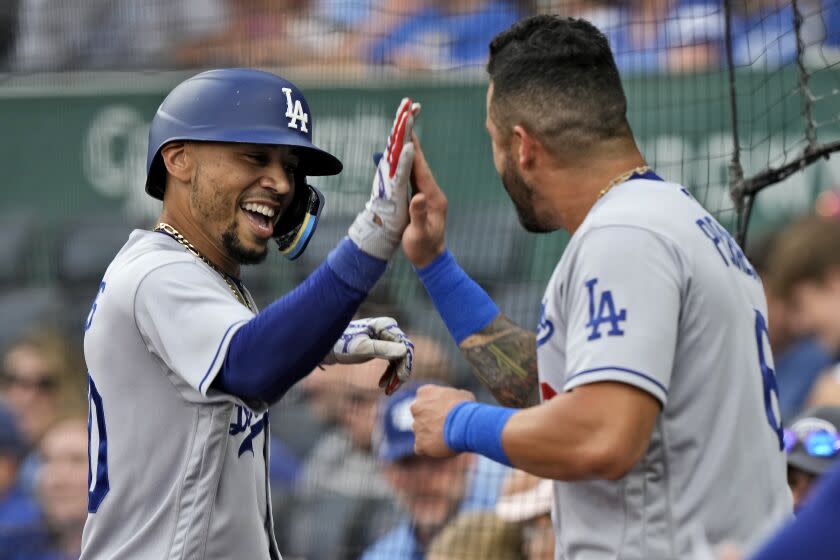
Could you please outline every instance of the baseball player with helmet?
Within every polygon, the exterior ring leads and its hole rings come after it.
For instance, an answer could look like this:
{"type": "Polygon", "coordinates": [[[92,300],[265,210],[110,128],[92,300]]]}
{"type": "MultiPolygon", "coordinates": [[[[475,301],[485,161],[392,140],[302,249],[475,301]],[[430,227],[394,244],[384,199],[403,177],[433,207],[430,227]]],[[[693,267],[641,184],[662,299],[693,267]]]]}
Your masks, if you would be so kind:
{"type": "Polygon", "coordinates": [[[553,515],[557,544],[555,557],[570,560],[667,560],[691,558],[697,542],[745,541],[791,515],[773,364],[767,340],[766,305],[759,279],[733,238],[681,185],[663,180],[645,164],[626,118],[626,97],[605,35],[586,21],[545,15],[523,20],[495,38],[490,47],[486,126],[490,135],[495,166],[525,228],[531,232],[568,231],[572,237],[547,286],[536,334],[513,324],[459,266],[444,244],[446,203],[417,144],[414,167],[416,189],[402,245],[452,335],[477,374],[504,407],[475,403],[471,393],[450,388],[423,387],[412,407],[417,452],[441,457],[464,451],[476,452],[555,482],[553,515]]]}
{"type": "Polygon", "coordinates": [[[306,176],[339,174],[343,166],[337,158],[312,144],[313,118],[304,96],[293,83],[275,75],[251,69],[224,69],[201,73],[176,86],[160,105],[150,127],[146,192],[164,203],[155,231],[134,231],[106,270],[85,325],[85,355],[89,371],[90,474],[88,517],[83,536],[82,559],[281,558],[274,539],[268,480],[268,407],[321,362],[355,363],[377,357],[390,361],[380,384],[388,394],[409,377],[413,347],[393,320],[384,317],[349,322],[397,248],[407,220],[408,176],[414,156],[410,136],[419,106],[404,98],[374,178],[372,197],[335,250],[301,285],[260,311],[239,279],[240,265],[261,262],[273,238],[288,259],[299,257],[314,232],[324,200],[320,192],[306,183],[306,176]]]}

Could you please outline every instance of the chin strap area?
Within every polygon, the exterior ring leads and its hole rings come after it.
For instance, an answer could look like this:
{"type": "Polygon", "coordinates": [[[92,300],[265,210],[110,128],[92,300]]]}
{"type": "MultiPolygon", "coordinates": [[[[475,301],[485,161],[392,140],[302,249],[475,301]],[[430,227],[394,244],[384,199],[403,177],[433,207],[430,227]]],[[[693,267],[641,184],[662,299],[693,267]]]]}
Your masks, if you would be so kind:
{"type": "Polygon", "coordinates": [[[296,195],[295,199],[276,225],[277,233],[274,238],[278,245],[280,251],[288,260],[294,260],[302,254],[315,232],[320,214],[324,205],[324,195],[317,189],[302,181],[297,184],[304,186],[300,191],[300,196],[296,195]]]}

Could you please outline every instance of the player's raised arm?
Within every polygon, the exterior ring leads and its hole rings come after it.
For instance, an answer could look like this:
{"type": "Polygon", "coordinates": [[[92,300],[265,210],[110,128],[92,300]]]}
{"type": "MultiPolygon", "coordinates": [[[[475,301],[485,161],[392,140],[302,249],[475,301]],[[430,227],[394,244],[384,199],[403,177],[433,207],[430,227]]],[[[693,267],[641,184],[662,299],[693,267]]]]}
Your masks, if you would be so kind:
{"type": "Polygon", "coordinates": [[[408,182],[415,149],[410,141],[414,120],[420,109],[420,105],[405,97],[399,105],[383,156],[377,163],[370,198],[349,229],[348,237],[342,240],[325,262],[294,290],[277,300],[237,331],[232,340],[220,374],[215,381],[216,388],[253,401],[272,402],[278,399],[294,384],[325,359],[347,363],[379,357],[391,362],[380,384],[389,395],[410,375],[413,349],[410,342],[392,320],[381,318],[348,324],[359,305],[384,271],[387,261],[399,247],[402,234],[408,222],[408,182]],[[283,362],[275,359],[278,348],[283,350],[283,362]],[[298,320],[307,320],[307,328],[301,329],[298,320]]]}
{"type": "Polygon", "coordinates": [[[478,378],[491,392],[500,404],[513,407],[525,407],[538,403],[536,349],[536,334],[519,326],[502,314],[484,290],[462,270],[445,245],[446,196],[438,185],[424,156],[419,140],[414,136],[415,156],[412,180],[415,191],[409,207],[410,222],[403,235],[402,245],[404,253],[413,265],[447,327],[478,378]]]}

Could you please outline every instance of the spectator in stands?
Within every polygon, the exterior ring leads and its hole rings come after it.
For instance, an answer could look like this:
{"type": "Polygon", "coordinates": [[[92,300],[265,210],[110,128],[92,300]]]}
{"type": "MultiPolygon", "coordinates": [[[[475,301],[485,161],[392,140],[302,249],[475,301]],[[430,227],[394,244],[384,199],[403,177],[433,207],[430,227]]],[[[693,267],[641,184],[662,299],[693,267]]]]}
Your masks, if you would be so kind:
{"type": "Polygon", "coordinates": [[[46,536],[42,529],[41,511],[37,503],[19,482],[18,472],[27,450],[26,443],[16,424],[13,415],[4,407],[0,405],[0,560],[17,560],[32,554],[40,547],[46,536]]]}
{"type": "Polygon", "coordinates": [[[403,69],[438,70],[483,65],[488,55],[487,46],[492,38],[517,20],[521,15],[513,3],[503,0],[432,0],[425,8],[409,16],[380,39],[369,46],[367,61],[374,64],[390,64],[403,69]]]}
{"type": "Polygon", "coordinates": [[[485,560],[529,560],[522,552],[521,534],[518,527],[514,524],[504,521],[491,512],[468,512],[459,515],[436,536],[429,547],[425,560],[462,560],[470,558],[485,560]]]}
{"type": "Polygon", "coordinates": [[[302,472],[300,483],[304,492],[329,491],[350,497],[365,496],[379,496],[384,498],[390,496],[371,453],[371,440],[376,414],[376,408],[380,393],[378,382],[388,363],[381,360],[372,360],[361,364],[339,364],[325,367],[323,371],[314,371],[309,377],[321,377],[332,380],[332,387],[338,387],[337,398],[338,427],[323,436],[307,459],[302,472]]]}
{"type": "MultiPolygon", "coordinates": [[[[795,519],[780,530],[755,555],[750,556],[751,560],[787,560],[798,558],[813,560],[835,560],[840,549],[840,534],[836,531],[840,523],[840,510],[837,506],[840,495],[840,437],[837,432],[840,427],[840,407],[821,407],[804,412],[785,432],[785,444],[788,451],[789,481],[794,497],[797,514],[795,519]]],[[[745,558],[736,546],[729,546],[718,555],[718,560],[741,560],[745,558]]]]}
{"type": "Polygon", "coordinates": [[[41,330],[27,335],[10,345],[3,356],[0,380],[0,397],[7,404],[23,434],[29,448],[35,451],[27,458],[21,473],[24,486],[31,490],[34,485],[34,475],[37,464],[37,447],[42,437],[54,421],[61,415],[86,410],[87,404],[87,385],[84,372],[84,364],[78,351],[61,335],[53,331],[41,330]]]}
{"type": "Polygon", "coordinates": [[[676,0],[642,0],[631,2],[620,0],[538,0],[536,10],[540,13],[553,13],[586,19],[603,32],[608,38],[618,67],[622,74],[651,73],[663,70],[666,62],[664,22],[674,6],[676,0]]]}
{"type": "Polygon", "coordinates": [[[513,470],[506,479],[495,510],[496,515],[504,521],[517,524],[522,534],[522,555],[527,560],[554,560],[555,537],[551,519],[551,505],[553,501],[553,488],[550,480],[540,478],[520,470],[513,470]]]}
{"type": "Polygon", "coordinates": [[[33,560],[78,560],[81,550],[82,532],[87,515],[88,495],[88,444],[87,419],[84,415],[67,416],[55,423],[44,436],[40,444],[42,463],[38,474],[37,493],[44,514],[49,537],[44,543],[44,549],[41,554],[33,556],[33,560]]]}
{"type": "Polygon", "coordinates": [[[352,65],[364,63],[371,45],[388,35],[408,18],[425,8],[425,2],[406,0],[359,0],[351,2],[344,0],[313,0],[311,13],[313,18],[322,23],[330,32],[326,34],[322,33],[320,38],[327,37],[326,45],[321,39],[320,51],[321,55],[346,69],[352,65]]]}
{"type": "Polygon", "coordinates": [[[733,21],[733,62],[739,66],[751,66],[757,69],[774,69],[795,59],[796,53],[796,38],[794,32],[794,14],[790,2],[781,2],[777,0],[749,0],[733,6],[736,16],[733,21]]]}
{"type": "Polygon", "coordinates": [[[417,385],[405,388],[381,403],[374,438],[374,448],[385,477],[405,511],[405,516],[396,527],[380,539],[363,554],[362,560],[423,559],[430,543],[456,514],[471,511],[492,509],[496,502],[502,479],[507,469],[485,458],[469,453],[442,459],[414,455],[414,435],[411,429],[413,420],[409,409],[416,395],[417,385]]]}
{"type": "MultiPolygon", "coordinates": [[[[770,259],[769,274],[769,289],[783,297],[788,298],[803,329],[813,333],[835,362],[840,354],[840,220],[815,217],[810,217],[795,224],[783,231],[770,259]]],[[[840,404],[840,377],[836,368],[824,374],[817,382],[809,399],[809,404],[840,404]]]]}
{"type": "Polygon", "coordinates": [[[390,493],[371,453],[371,438],[379,394],[378,382],[387,365],[383,360],[374,360],[362,364],[327,366],[310,374],[306,380],[310,388],[314,388],[314,404],[325,407],[322,413],[334,415],[337,424],[323,434],[311,434],[317,441],[304,462],[293,494],[277,504],[278,511],[289,511],[288,515],[275,514],[275,518],[286,520],[278,535],[285,544],[284,550],[290,557],[344,559],[356,558],[384,529],[390,506],[390,493]]]}
{"type": "Polygon", "coordinates": [[[20,71],[58,71],[96,69],[125,70],[130,69],[171,67],[173,54],[179,46],[221,29],[227,20],[227,2],[223,0],[125,0],[118,2],[107,0],[20,0],[19,31],[13,64],[14,69],[20,71]]]}
{"type": "MultiPolygon", "coordinates": [[[[380,535],[388,525],[393,513],[392,494],[371,451],[373,431],[381,392],[377,384],[388,363],[384,361],[374,360],[361,364],[328,366],[311,374],[303,381],[316,395],[314,404],[336,416],[336,426],[321,435],[303,465],[292,505],[277,503],[278,508],[289,507],[293,512],[281,534],[288,543],[285,550],[291,554],[307,557],[354,557],[380,535]],[[319,523],[327,506],[336,511],[333,522],[329,527],[319,523]],[[363,527],[357,522],[362,510],[367,526],[363,527]]],[[[449,369],[442,348],[429,337],[411,334],[415,346],[413,378],[449,381],[449,369]]]]}
{"type": "Polygon", "coordinates": [[[726,21],[721,2],[706,0],[679,0],[663,21],[661,48],[665,56],[663,69],[670,72],[681,73],[702,72],[719,68],[725,59],[725,39],[726,21]]]}
{"type": "Polygon", "coordinates": [[[180,66],[259,66],[311,64],[316,54],[312,43],[322,37],[323,27],[314,26],[315,20],[308,16],[310,0],[229,0],[230,15],[221,22],[225,25],[197,40],[182,44],[175,54],[180,66]]]}
{"type": "Polygon", "coordinates": [[[788,480],[794,499],[794,508],[798,511],[808,499],[811,491],[821,477],[835,466],[840,465],[840,406],[826,406],[809,409],[796,418],[785,431],[785,448],[788,454],[788,480]]]}
{"type": "Polygon", "coordinates": [[[782,419],[785,422],[797,415],[804,407],[817,379],[832,362],[829,355],[809,333],[803,333],[796,320],[794,312],[788,299],[776,293],[768,276],[769,261],[778,237],[777,233],[765,237],[751,247],[749,258],[763,282],[768,306],[768,336],[774,359],[774,365],[779,395],[779,407],[782,419]]]}

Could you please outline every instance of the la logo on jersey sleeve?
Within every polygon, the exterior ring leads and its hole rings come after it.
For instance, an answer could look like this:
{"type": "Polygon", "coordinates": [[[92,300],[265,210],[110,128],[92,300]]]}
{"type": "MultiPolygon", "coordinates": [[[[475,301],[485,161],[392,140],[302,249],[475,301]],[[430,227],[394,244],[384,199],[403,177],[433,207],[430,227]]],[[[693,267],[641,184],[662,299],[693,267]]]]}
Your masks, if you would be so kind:
{"type": "Polygon", "coordinates": [[[589,313],[589,320],[585,326],[591,330],[587,338],[588,341],[596,340],[601,338],[601,328],[604,323],[608,323],[610,327],[606,334],[608,336],[623,336],[624,332],[621,328],[621,323],[626,322],[627,314],[626,307],[617,312],[611,290],[601,290],[600,295],[596,292],[597,278],[593,278],[585,282],[588,291],[589,313]]]}

